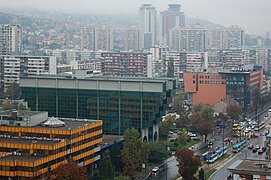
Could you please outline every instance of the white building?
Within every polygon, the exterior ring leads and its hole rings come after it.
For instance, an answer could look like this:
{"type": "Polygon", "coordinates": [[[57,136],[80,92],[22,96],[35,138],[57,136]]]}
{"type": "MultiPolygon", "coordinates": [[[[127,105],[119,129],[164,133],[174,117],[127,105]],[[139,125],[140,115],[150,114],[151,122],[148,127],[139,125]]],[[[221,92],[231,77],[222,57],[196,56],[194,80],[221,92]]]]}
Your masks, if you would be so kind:
{"type": "Polygon", "coordinates": [[[139,19],[140,37],[140,48],[148,49],[155,45],[157,42],[157,12],[154,6],[150,4],[144,4],[140,7],[139,14],[139,19]]]}
{"type": "Polygon", "coordinates": [[[1,26],[0,24],[0,55],[8,55],[14,52],[20,52],[21,50],[21,27],[18,25],[6,25],[2,24],[1,26]]]}
{"type": "Polygon", "coordinates": [[[5,89],[11,84],[15,82],[15,83],[19,83],[20,82],[20,78],[26,76],[30,75],[51,74],[56,74],[56,58],[52,56],[39,56],[17,55],[2,55],[4,56],[0,56],[0,61],[2,62],[3,66],[1,71],[3,72],[3,76],[1,76],[3,84],[4,84],[4,89],[5,89]]]}

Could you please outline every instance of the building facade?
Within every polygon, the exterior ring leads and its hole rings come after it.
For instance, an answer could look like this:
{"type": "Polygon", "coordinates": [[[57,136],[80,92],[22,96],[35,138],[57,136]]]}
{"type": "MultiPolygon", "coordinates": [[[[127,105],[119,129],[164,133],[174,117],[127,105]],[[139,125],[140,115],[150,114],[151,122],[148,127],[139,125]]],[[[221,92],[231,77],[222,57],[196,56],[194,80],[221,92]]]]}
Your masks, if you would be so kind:
{"type": "Polygon", "coordinates": [[[133,127],[141,132],[142,138],[153,139],[158,139],[158,124],[161,120],[161,116],[165,113],[168,104],[171,100],[176,88],[176,80],[171,78],[158,79],[142,78],[98,77],[79,79],[65,76],[59,77],[52,77],[33,77],[23,78],[20,84],[23,98],[28,102],[28,106],[33,110],[48,111],[49,116],[97,119],[103,120],[103,128],[105,134],[118,135],[122,135],[125,129],[133,127]]]}
{"type": "Polygon", "coordinates": [[[263,71],[255,69],[247,69],[239,68],[241,69],[229,70],[225,70],[217,71],[213,73],[207,72],[200,72],[184,73],[184,81],[185,93],[187,93],[189,97],[189,105],[193,105],[201,103],[206,104],[213,105],[217,103],[226,99],[232,99],[238,102],[245,112],[246,111],[253,106],[253,97],[255,92],[259,92],[262,88],[263,84],[263,71]]]}
{"type": "Polygon", "coordinates": [[[0,24],[0,55],[8,55],[12,53],[20,53],[21,51],[21,27],[18,25],[10,25],[0,24]]]}
{"type": "Polygon", "coordinates": [[[147,77],[148,65],[148,53],[125,52],[106,52],[101,55],[103,59],[102,62],[102,71],[105,76],[123,76],[142,77],[147,77]]]}
{"type": "Polygon", "coordinates": [[[169,30],[175,27],[181,27],[185,25],[185,16],[183,12],[181,12],[181,5],[179,4],[169,4],[168,7],[169,5],[168,9],[160,13],[160,26],[159,30],[162,32],[159,32],[159,40],[160,44],[167,45],[168,45],[169,39],[169,30]]]}
{"type": "Polygon", "coordinates": [[[1,132],[0,139],[0,163],[1,167],[0,174],[1,179],[16,178],[24,178],[28,179],[33,178],[41,178],[49,169],[53,170],[61,165],[66,163],[72,158],[77,165],[87,167],[90,172],[94,163],[101,158],[97,154],[100,150],[99,143],[102,142],[102,121],[96,121],[84,119],[60,118],[48,117],[48,112],[24,111],[12,112],[6,111],[0,113],[1,122],[0,131],[1,132]]]}
{"type": "Polygon", "coordinates": [[[1,81],[4,85],[4,89],[7,89],[8,86],[13,83],[18,83],[20,82],[20,78],[24,76],[45,74],[44,73],[56,74],[56,68],[57,61],[56,63],[56,58],[52,56],[41,56],[15,55],[3,55],[5,56],[0,56],[0,61],[3,65],[0,69],[1,69],[3,73],[1,76],[1,81]]]}
{"type": "Polygon", "coordinates": [[[140,49],[149,49],[157,43],[157,13],[156,9],[153,5],[149,4],[144,4],[140,7],[139,12],[139,20],[140,38],[140,49]]]}

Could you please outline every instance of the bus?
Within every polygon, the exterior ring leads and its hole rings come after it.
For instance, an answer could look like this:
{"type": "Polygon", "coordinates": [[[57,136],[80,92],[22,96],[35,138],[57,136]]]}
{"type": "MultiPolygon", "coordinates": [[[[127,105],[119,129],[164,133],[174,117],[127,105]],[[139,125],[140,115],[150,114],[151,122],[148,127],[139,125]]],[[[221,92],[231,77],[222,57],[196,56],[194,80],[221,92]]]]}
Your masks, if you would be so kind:
{"type": "Polygon", "coordinates": [[[236,124],[233,124],[232,129],[233,131],[237,131],[238,129],[239,124],[238,123],[234,123],[236,124]]]}
{"type": "Polygon", "coordinates": [[[257,123],[254,127],[254,131],[258,131],[264,127],[265,126],[265,122],[260,122],[259,125],[257,123]]]}
{"type": "Polygon", "coordinates": [[[216,161],[218,159],[218,155],[215,153],[208,153],[206,158],[206,162],[208,163],[212,163],[216,161]]]}
{"type": "Polygon", "coordinates": [[[238,151],[242,151],[240,150],[246,146],[246,140],[242,140],[241,142],[237,143],[232,146],[232,151],[235,153],[240,152],[238,151]]]}
{"type": "Polygon", "coordinates": [[[215,152],[218,156],[218,158],[219,158],[225,154],[227,153],[227,148],[225,145],[222,149],[222,147],[217,147],[215,151],[215,152]]]}

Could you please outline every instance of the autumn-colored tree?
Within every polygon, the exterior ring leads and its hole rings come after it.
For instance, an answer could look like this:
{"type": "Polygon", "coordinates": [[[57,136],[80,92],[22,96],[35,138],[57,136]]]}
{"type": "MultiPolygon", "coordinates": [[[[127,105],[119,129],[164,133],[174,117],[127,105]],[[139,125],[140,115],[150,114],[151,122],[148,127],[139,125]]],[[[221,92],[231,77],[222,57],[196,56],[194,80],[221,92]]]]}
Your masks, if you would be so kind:
{"type": "Polygon", "coordinates": [[[191,127],[197,131],[200,135],[205,137],[205,141],[206,143],[208,134],[213,133],[214,121],[214,111],[211,106],[200,104],[193,106],[191,117],[190,115],[190,119],[191,127]]]}
{"type": "Polygon", "coordinates": [[[226,109],[226,111],[230,117],[234,120],[238,120],[240,115],[242,114],[242,110],[241,106],[235,103],[232,103],[228,105],[226,109]]]}
{"type": "Polygon", "coordinates": [[[132,177],[136,174],[136,169],[141,167],[143,163],[146,163],[147,154],[146,153],[146,148],[143,144],[142,140],[141,140],[139,132],[133,128],[132,128],[124,131],[124,147],[122,153],[122,159],[124,167],[123,168],[123,174],[127,176],[132,177]]]}
{"type": "MultiPolygon", "coordinates": [[[[55,169],[49,171],[45,174],[43,178],[47,180],[61,180],[65,179],[66,180],[87,180],[86,172],[86,168],[84,167],[78,167],[76,163],[72,161],[70,161],[66,164],[63,164],[58,167],[55,169]]],[[[48,167],[49,169],[51,168],[49,167],[48,167]]]]}
{"type": "Polygon", "coordinates": [[[196,179],[194,176],[200,166],[201,163],[200,158],[199,156],[195,156],[193,151],[189,149],[185,148],[180,148],[182,149],[177,149],[175,155],[179,164],[179,170],[178,170],[181,175],[182,176],[184,180],[192,180],[196,179]]]}

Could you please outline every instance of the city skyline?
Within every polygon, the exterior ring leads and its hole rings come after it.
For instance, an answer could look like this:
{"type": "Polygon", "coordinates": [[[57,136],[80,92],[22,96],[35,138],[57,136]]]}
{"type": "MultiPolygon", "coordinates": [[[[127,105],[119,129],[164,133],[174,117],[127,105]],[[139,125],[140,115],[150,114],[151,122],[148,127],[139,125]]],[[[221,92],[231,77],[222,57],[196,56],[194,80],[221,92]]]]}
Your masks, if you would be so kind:
{"type": "Polygon", "coordinates": [[[42,10],[49,10],[73,13],[94,14],[103,14],[107,15],[111,14],[120,15],[138,15],[138,10],[141,5],[147,3],[152,4],[156,7],[158,12],[160,12],[166,9],[168,4],[175,3],[181,4],[183,12],[189,17],[205,19],[224,26],[237,25],[246,30],[250,34],[265,35],[266,32],[271,30],[271,25],[265,22],[266,17],[270,16],[271,14],[268,9],[271,5],[271,1],[267,0],[255,1],[257,0],[250,0],[249,3],[245,0],[233,1],[235,0],[228,0],[223,2],[215,0],[204,0],[204,2],[197,0],[185,0],[181,1],[173,0],[158,2],[154,0],[146,0],[132,1],[116,0],[105,3],[105,0],[93,0],[89,1],[85,0],[80,0],[81,4],[74,0],[65,1],[60,0],[56,2],[51,0],[46,1],[39,1],[29,0],[22,2],[18,0],[6,1],[0,0],[1,8],[18,8],[16,9],[32,8],[42,10]]]}

